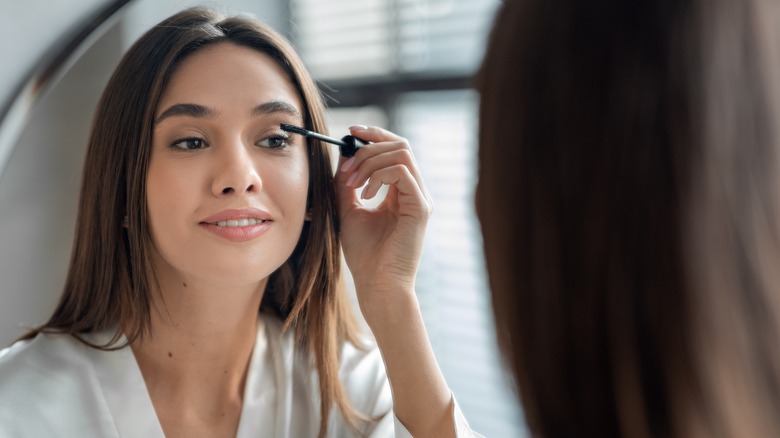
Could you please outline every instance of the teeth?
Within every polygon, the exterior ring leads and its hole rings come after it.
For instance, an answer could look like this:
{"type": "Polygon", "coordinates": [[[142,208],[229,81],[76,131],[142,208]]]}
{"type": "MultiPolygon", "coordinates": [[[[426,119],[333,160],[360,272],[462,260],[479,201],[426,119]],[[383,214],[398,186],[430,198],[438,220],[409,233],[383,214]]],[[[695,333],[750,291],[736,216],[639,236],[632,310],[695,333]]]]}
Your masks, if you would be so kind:
{"type": "Polygon", "coordinates": [[[242,218],[244,219],[234,220],[220,221],[215,224],[221,227],[239,227],[255,225],[265,222],[265,220],[261,220],[252,218],[242,218]]]}

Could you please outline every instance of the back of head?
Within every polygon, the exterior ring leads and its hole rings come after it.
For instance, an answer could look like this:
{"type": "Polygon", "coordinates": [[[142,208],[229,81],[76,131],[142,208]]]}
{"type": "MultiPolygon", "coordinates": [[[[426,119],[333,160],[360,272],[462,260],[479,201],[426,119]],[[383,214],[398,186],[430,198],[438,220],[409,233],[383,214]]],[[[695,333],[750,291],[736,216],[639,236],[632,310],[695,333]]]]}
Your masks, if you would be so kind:
{"type": "Polygon", "coordinates": [[[478,83],[481,94],[478,206],[501,349],[515,373],[528,423],[536,436],[775,436],[780,434],[780,365],[779,280],[774,278],[780,258],[777,154],[780,95],[780,37],[778,4],[769,1],[689,0],[618,1],[506,0],[497,18],[478,83]]]}

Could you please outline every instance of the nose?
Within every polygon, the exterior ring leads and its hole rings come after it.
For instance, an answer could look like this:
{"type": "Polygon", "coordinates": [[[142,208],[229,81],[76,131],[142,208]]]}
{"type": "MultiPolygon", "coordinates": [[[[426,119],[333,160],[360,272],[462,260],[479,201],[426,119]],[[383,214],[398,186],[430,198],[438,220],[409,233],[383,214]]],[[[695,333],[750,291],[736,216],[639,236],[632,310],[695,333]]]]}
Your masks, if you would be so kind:
{"type": "Polygon", "coordinates": [[[223,144],[217,151],[218,158],[216,162],[216,169],[212,183],[212,194],[217,197],[241,193],[256,193],[260,191],[262,187],[262,181],[257,168],[251,157],[247,148],[241,141],[236,140],[228,144],[223,144]]]}

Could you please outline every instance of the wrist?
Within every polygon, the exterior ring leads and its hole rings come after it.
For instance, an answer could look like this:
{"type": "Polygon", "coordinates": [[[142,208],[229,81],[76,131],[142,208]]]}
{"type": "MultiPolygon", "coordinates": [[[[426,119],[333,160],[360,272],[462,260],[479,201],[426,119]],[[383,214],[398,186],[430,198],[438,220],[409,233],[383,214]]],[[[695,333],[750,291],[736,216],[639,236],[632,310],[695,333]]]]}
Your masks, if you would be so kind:
{"type": "Polygon", "coordinates": [[[420,318],[420,312],[419,305],[415,291],[413,287],[394,290],[366,290],[358,293],[358,302],[362,314],[366,322],[376,338],[385,332],[392,332],[396,330],[402,330],[404,326],[408,326],[409,318],[420,318]]]}

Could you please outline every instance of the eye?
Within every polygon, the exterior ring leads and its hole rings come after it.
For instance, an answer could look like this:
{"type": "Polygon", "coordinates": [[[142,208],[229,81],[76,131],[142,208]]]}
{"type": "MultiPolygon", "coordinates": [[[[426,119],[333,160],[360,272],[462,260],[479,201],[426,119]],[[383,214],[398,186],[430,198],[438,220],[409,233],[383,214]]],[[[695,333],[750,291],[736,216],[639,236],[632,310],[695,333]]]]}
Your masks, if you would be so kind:
{"type": "Polygon", "coordinates": [[[289,140],[289,136],[280,134],[276,134],[272,136],[262,140],[256,144],[264,148],[275,149],[282,149],[286,148],[290,146],[289,140]]]}
{"type": "Polygon", "coordinates": [[[203,139],[193,137],[195,138],[186,138],[177,140],[172,143],[170,147],[184,150],[188,150],[201,149],[206,147],[207,145],[203,139]]]}

